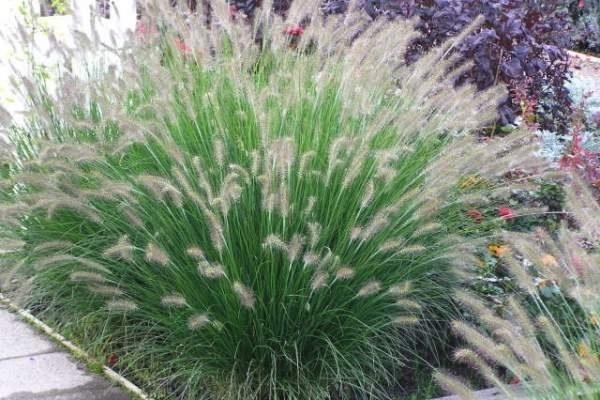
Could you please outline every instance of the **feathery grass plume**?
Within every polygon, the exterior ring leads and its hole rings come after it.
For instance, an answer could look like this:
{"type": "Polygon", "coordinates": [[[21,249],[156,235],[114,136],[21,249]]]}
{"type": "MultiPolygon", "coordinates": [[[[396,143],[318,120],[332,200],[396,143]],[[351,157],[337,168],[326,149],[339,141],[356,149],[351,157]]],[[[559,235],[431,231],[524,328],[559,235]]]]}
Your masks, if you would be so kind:
{"type": "MultiPolygon", "coordinates": [[[[505,94],[498,89],[478,92],[470,85],[455,87],[456,60],[452,50],[460,37],[442,45],[412,65],[406,65],[404,52],[416,37],[411,21],[374,21],[357,8],[338,18],[322,18],[315,1],[297,1],[286,17],[272,13],[267,2],[250,18],[232,15],[225,0],[211,1],[210,18],[174,12],[166,3],[140,1],[147,33],[133,37],[124,49],[110,48],[120,67],[88,81],[69,76],[52,85],[25,83],[33,96],[31,118],[14,132],[7,179],[2,168],[0,182],[11,189],[0,193],[4,217],[0,222],[1,235],[24,241],[26,250],[56,240],[72,241],[73,258],[55,259],[44,268],[34,268],[30,304],[52,297],[48,310],[67,326],[76,320],[96,343],[126,343],[133,365],[150,358],[161,368],[147,368],[149,392],[165,389],[154,382],[169,382],[175,394],[226,399],[312,399],[366,397],[388,399],[405,359],[412,356],[408,338],[418,335],[433,340],[439,333],[432,324],[414,322],[450,320],[456,258],[469,259],[470,248],[449,237],[460,201],[455,195],[462,178],[473,175],[490,180],[521,164],[534,168],[526,135],[518,132],[483,145],[470,133],[496,120],[495,107],[505,94]],[[118,300],[134,302],[141,312],[110,319],[109,307],[98,310],[98,296],[72,296],[82,285],[68,279],[78,267],[103,276],[128,297],[106,290],[118,300]],[[161,305],[161,294],[178,293],[200,312],[197,317],[161,305]],[[172,268],[156,269],[156,257],[145,258],[137,249],[155,241],[159,231],[161,249],[172,268]],[[282,252],[265,249],[264,242],[272,234],[282,252]],[[283,33],[296,26],[305,30],[299,37],[283,33]],[[326,277],[336,283],[320,290],[326,277]],[[410,307],[402,301],[415,301],[423,308],[410,307]],[[78,161],[72,162],[61,155],[61,149],[78,161]],[[52,218],[39,217],[47,207],[52,218]],[[443,226],[432,230],[432,220],[443,226]],[[45,90],[58,85],[56,94],[45,90]]],[[[76,43],[89,54],[104,54],[109,44],[83,38],[76,43]]],[[[51,255],[49,250],[30,259],[35,264],[51,255]]],[[[10,257],[29,260],[30,254],[20,250],[10,257]]],[[[83,285],[98,292],[99,283],[83,285]]]]}
{"type": "Polygon", "coordinates": [[[400,316],[392,318],[392,323],[399,326],[403,327],[408,326],[419,324],[421,322],[422,322],[420,318],[415,316],[400,316]]]}
{"type": "Polygon", "coordinates": [[[39,258],[34,264],[34,268],[37,270],[41,270],[53,266],[63,265],[67,264],[76,263],[78,260],[78,258],[72,255],[68,254],[53,254],[45,257],[39,258]]]}
{"type": "Polygon", "coordinates": [[[335,277],[336,275],[336,279],[343,280],[353,279],[352,278],[355,274],[355,270],[349,267],[340,267],[336,272],[335,277]]]}
{"type": "Polygon", "coordinates": [[[218,279],[222,277],[227,277],[226,273],[222,265],[217,263],[210,263],[206,260],[202,260],[198,265],[198,271],[200,275],[209,279],[218,279]]]}
{"type": "Polygon", "coordinates": [[[151,242],[147,244],[145,251],[145,258],[148,262],[158,264],[162,266],[167,266],[170,261],[168,253],[161,249],[154,243],[151,242]]]}
{"type": "Polygon", "coordinates": [[[403,247],[396,253],[404,255],[410,255],[419,254],[424,252],[428,249],[425,246],[421,245],[410,245],[408,246],[403,247]]]}
{"type": "Polygon", "coordinates": [[[128,300],[111,300],[106,303],[106,307],[109,311],[114,312],[132,312],[138,310],[138,307],[135,302],[128,300]]]}
{"type": "Polygon", "coordinates": [[[128,235],[124,235],[119,238],[116,244],[104,250],[102,254],[106,257],[111,258],[119,259],[131,262],[134,258],[134,254],[135,248],[131,243],[128,235]]]}
{"type": "Polygon", "coordinates": [[[88,290],[93,293],[104,296],[116,297],[121,296],[124,294],[122,290],[116,287],[105,285],[93,284],[89,286],[88,285],[88,290]]]}
{"type": "Polygon", "coordinates": [[[287,256],[290,262],[294,262],[300,255],[304,246],[305,240],[305,236],[298,234],[293,234],[292,238],[287,246],[287,256]]]}
{"type": "Polygon", "coordinates": [[[119,208],[124,217],[126,218],[129,223],[138,228],[144,228],[144,221],[139,217],[134,209],[128,205],[121,205],[119,208]]]}
{"type": "Polygon", "coordinates": [[[503,235],[514,250],[503,258],[528,298],[520,301],[513,297],[508,300],[506,316],[498,316],[481,302],[463,295],[461,301],[467,305],[491,333],[487,334],[478,331],[464,323],[455,323],[455,328],[473,350],[463,350],[458,354],[481,354],[486,358],[486,364],[482,364],[482,359],[477,361],[477,368],[490,383],[505,391],[509,390],[502,380],[498,380],[494,368],[500,367],[507,370],[520,381],[527,393],[528,398],[570,398],[593,399],[597,397],[597,383],[600,378],[600,360],[598,356],[600,346],[595,319],[600,309],[597,300],[600,287],[600,278],[597,273],[586,273],[586,264],[595,269],[600,267],[599,259],[590,257],[590,252],[573,238],[597,232],[600,227],[600,219],[591,217],[587,209],[599,209],[596,201],[588,190],[581,190],[581,182],[574,178],[566,188],[568,201],[566,206],[576,217],[580,229],[575,231],[563,227],[556,236],[537,230],[528,234],[503,235]],[[547,292],[546,282],[553,282],[559,293],[547,292]],[[523,263],[528,260],[528,267],[523,263]]]}
{"type": "Polygon", "coordinates": [[[141,184],[157,199],[163,201],[168,197],[177,207],[181,207],[183,201],[181,192],[166,178],[152,175],[142,175],[137,177],[137,181],[141,184]]]}
{"type": "Polygon", "coordinates": [[[311,283],[311,288],[313,291],[317,291],[327,286],[328,274],[325,272],[321,270],[317,270],[314,274],[311,283]]]}
{"type": "Polygon", "coordinates": [[[256,297],[252,290],[240,282],[238,281],[233,283],[233,290],[237,296],[241,304],[245,307],[249,309],[253,309],[255,305],[256,301],[256,297]]]}
{"type": "Polygon", "coordinates": [[[193,246],[191,247],[190,247],[186,250],[186,254],[190,256],[191,257],[198,259],[204,259],[205,257],[204,252],[199,247],[193,246]]]}
{"type": "Polygon", "coordinates": [[[102,223],[102,219],[98,213],[91,206],[78,199],[70,197],[64,194],[47,194],[52,197],[40,198],[40,200],[33,205],[33,209],[41,208],[47,210],[47,219],[54,219],[57,209],[64,209],[76,211],[87,218],[91,221],[98,224],[102,223]]]}
{"type": "Polygon", "coordinates": [[[263,242],[263,246],[267,248],[272,248],[277,249],[281,251],[286,252],[288,251],[288,245],[278,236],[274,234],[270,234],[272,235],[267,236],[263,242]]]}
{"type": "Polygon", "coordinates": [[[204,327],[211,322],[207,314],[197,314],[190,317],[187,322],[187,326],[189,330],[194,331],[198,330],[204,327]]]}
{"type": "Polygon", "coordinates": [[[105,277],[95,272],[83,271],[75,271],[70,276],[72,281],[75,282],[98,283],[105,283],[105,277]]]}
{"type": "Polygon", "coordinates": [[[358,297],[368,297],[378,293],[381,289],[381,285],[380,282],[374,281],[367,283],[359,289],[358,293],[357,294],[358,297]]]}
{"type": "Polygon", "coordinates": [[[74,245],[71,242],[62,240],[55,240],[43,243],[34,247],[32,251],[35,253],[40,253],[48,251],[63,250],[69,250],[74,245]]]}
{"type": "Polygon", "coordinates": [[[436,382],[444,389],[449,392],[454,393],[461,399],[468,400],[477,400],[475,393],[462,381],[458,378],[448,373],[443,373],[439,372],[434,375],[436,382]]]}
{"type": "Polygon", "coordinates": [[[180,308],[185,307],[187,306],[187,302],[183,296],[179,294],[168,294],[170,295],[166,295],[161,298],[161,304],[164,306],[169,307],[180,308]]]}

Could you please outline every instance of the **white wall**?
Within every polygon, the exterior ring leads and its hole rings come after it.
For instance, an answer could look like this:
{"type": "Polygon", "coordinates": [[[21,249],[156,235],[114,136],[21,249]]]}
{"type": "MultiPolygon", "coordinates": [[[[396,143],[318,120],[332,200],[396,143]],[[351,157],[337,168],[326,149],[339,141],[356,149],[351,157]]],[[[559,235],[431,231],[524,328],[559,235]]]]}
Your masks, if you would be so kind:
{"type": "Polygon", "coordinates": [[[35,43],[25,46],[16,38],[17,26],[24,23],[27,19],[31,20],[31,16],[27,17],[20,10],[23,5],[32,4],[35,11],[39,12],[39,0],[0,0],[2,4],[0,15],[0,104],[11,112],[17,122],[22,120],[22,112],[26,110],[26,103],[18,91],[11,88],[10,78],[19,75],[31,76],[31,58],[38,65],[42,65],[49,75],[50,88],[65,67],[85,79],[89,70],[104,69],[111,65],[119,65],[118,58],[106,51],[99,52],[81,48],[76,45],[74,31],[79,31],[92,38],[94,24],[100,40],[107,46],[121,47],[136,27],[136,0],[112,0],[110,19],[103,18],[95,14],[96,0],[71,0],[71,12],[67,16],[37,17],[36,22],[43,30],[35,34],[35,43]],[[61,46],[72,49],[76,55],[72,59],[64,61],[56,52],[49,52],[51,46],[47,36],[49,31],[53,32],[61,46]]]}

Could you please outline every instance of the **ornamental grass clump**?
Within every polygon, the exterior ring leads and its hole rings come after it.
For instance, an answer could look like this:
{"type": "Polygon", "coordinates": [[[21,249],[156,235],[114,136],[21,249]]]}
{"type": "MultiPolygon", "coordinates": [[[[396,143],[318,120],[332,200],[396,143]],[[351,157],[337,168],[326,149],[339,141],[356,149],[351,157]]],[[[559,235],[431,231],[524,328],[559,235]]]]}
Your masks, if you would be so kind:
{"type": "Polygon", "coordinates": [[[231,18],[225,2],[214,2],[211,24],[148,5],[145,17],[160,29],[122,52],[122,65],[101,79],[82,81],[67,75],[56,101],[36,101],[35,121],[14,134],[15,151],[7,155],[1,207],[4,260],[15,261],[8,284],[18,275],[28,304],[70,326],[85,320],[94,338],[132,363],[136,380],[150,374],[152,383],[181,398],[286,399],[354,398],[358,394],[386,398],[385,388],[393,383],[404,360],[415,355],[411,337],[435,336],[436,321],[448,318],[454,264],[468,263],[468,245],[450,233],[452,222],[442,216],[458,199],[450,196],[461,177],[477,174],[500,175],[508,167],[537,168],[531,149],[519,134],[486,146],[473,142],[471,131],[495,120],[495,110],[503,95],[499,90],[479,92],[469,86],[455,87],[453,80],[461,71],[451,53],[458,36],[411,66],[404,65],[404,50],[415,34],[410,25],[402,21],[373,23],[359,11],[325,19],[313,12],[316,2],[298,1],[283,20],[266,9],[256,15],[253,26],[231,18]],[[301,36],[285,36],[285,27],[309,20],[301,36]],[[512,148],[514,156],[508,164],[503,158],[512,148]]]}
{"type": "MultiPolygon", "coordinates": [[[[565,225],[555,238],[542,229],[530,234],[507,234],[506,239],[515,250],[502,256],[522,295],[509,298],[504,314],[500,315],[474,296],[462,294],[456,296],[479,320],[478,327],[458,320],[454,325],[454,331],[467,342],[467,348],[456,351],[456,359],[476,370],[489,386],[497,387],[508,398],[559,399],[598,399],[600,395],[600,301],[600,284],[598,247],[600,243],[600,207],[584,182],[575,177],[567,189],[567,208],[577,220],[578,230],[571,230],[565,225]]],[[[466,399],[476,399],[476,395],[463,381],[450,374],[437,374],[438,382],[448,390],[466,399]]]]}

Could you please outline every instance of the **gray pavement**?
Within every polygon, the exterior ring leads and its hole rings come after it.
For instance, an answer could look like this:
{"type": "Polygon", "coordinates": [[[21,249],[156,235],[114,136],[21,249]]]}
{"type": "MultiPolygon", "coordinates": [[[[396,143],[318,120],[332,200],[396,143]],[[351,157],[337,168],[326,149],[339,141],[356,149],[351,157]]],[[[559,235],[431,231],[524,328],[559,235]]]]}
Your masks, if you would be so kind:
{"type": "Polygon", "coordinates": [[[129,398],[122,390],[100,376],[89,372],[78,362],[73,359],[65,350],[37,332],[29,325],[0,305],[0,400],[128,400],[129,398]]]}

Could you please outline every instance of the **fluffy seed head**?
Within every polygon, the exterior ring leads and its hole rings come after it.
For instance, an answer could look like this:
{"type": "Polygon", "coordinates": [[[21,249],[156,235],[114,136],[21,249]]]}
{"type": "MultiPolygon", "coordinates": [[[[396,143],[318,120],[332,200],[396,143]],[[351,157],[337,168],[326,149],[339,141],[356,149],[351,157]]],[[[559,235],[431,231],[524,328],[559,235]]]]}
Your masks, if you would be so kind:
{"type": "Polygon", "coordinates": [[[169,263],[169,257],[167,253],[163,250],[159,248],[155,243],[149,242],[145,250],[145,258],[148,262],[157,264],[163,266],[167,266],[169,263]]]}
{"type": "Polygon", "coordinates": [[[347,280],[352,278],[355,274],[355,270],[349,267],[340,267],[336,272],[336,278],[340,280],[347,280]]]}
{"type": "Polygon", "coordinates": [[[186,300],[182,295],[175,293],[173,294],[166,295],[161,298],[161,304],[164,306],[168,307],[179,308],[187,306],[187,304],[186,300]]]}
{"type": "Polygon", "coordinates": [[[111,300],[106,303],[106,306],[109,311],[120,312],[130,312],[137,311],[138,307],[135,302],[128,300],[111,300]]]}
{"type": "Polygon", "coordinates": [[[224,277],[226,277],[226,273],[223,266],[217,263],[210,263],[204,260],[199,263],[198,267],[198,271],[200,275],[206,278],[211,279],[218,279],[224,277]]]}
{"type": "Polygon", "coordinates": [[[71,273],[70,277],[73,282],[99,283],[105,282],[105,278],[101,275],[97,273],[86,271],[78,271],[71,273]]]}
{"type": "Polygon", "coordinates": [[[252,309],[254,308],[256,301],[255,295],[252,290],[237,280],[233,285],[233,289],[238,298],[240,302],[245,308],[252,309]]]}
{"type": "Polygon", "coordinates": [[[198,330],[210,323],[210,320],[207,314],[203,313],[204,314],[197,314],[193,315],[189,318],[187,322],[187,326],[189,330],[194,331],[198,330]]]}
{"type": "Polygon", "coordinates": [[[88,287],[88,291],[89,290],[93,293],[103,296],[115,297],[123,295],[123,291],[121,289],[106,285],[94,284],[89,286],[88,287]]]}
{"type": "Polygon", "coordinates": [[[322,271],[316,271],[314,275],[313,276],[311,283],[311,288],[313,291],[317,291],[327,286],[327,283],[328,275],[326,272],[322,271]]]}
{"type": "Polygon", "coordinates": [[[109,258],[120,259],[131,262],[134,257],[133,255],[135,248],[131,243],[127,235],[123,235],[118,241],[115,245],[110,247],[103,252],[104,256],[109,258]]]}
{"type": "Polygon", "coordinates": [[[198,259],[203,259],[205,258],[204,253],[199,247],[193,246],[186,250],[186,253],[191,257],[198,259]]]}
{"type": "Polygon", "coordinates": [[[381,290],[381,285],[379,282],[375,281],[371,281],[362,286],[358,292],[357,296],[360,297],[366,297],[371,296],[377,293],[381,290]]]}

